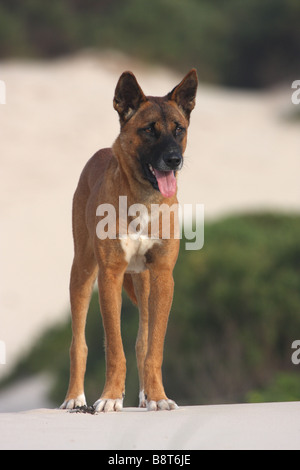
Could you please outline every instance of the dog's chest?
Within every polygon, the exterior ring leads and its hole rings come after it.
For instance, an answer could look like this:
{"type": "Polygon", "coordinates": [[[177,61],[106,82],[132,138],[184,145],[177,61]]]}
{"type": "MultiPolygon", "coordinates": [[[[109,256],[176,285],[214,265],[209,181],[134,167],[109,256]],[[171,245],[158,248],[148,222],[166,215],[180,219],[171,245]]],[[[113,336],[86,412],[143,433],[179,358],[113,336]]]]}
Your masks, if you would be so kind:
{"type": "Polygon", "coordinates": [[[159,243],[162,241],[158,239],[152,239],[144,236],[140,236],[140,237],[136,239],[129,237],[125,237],[120,239],[121,245],[124,252],[125,258],[128,264],[126,272],[133,273],[138,273],[144,271],[146,268],[146,253],[152,248],[155,243],[159,243]]]}

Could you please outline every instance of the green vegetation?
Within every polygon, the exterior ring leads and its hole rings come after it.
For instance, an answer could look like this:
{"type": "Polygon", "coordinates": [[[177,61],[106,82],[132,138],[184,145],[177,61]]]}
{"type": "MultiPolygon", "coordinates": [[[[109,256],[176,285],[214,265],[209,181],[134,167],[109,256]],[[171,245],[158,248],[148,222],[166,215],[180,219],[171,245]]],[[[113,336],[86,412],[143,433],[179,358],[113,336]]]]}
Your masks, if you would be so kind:
{"type": "Polygon", "coordinates": [[[254,403],[268,402],[285,401],[299,401],[300,381],[300,377],[299,373],[293,372],[295,373],[290,372],[290,373],[283,372],[275,375],[275,377],[271,380],[269,384],[265,389],[253,390],[247,394],[247,401],[254,403]]]}
{"type": "Polygon", "coordinates": [[[49,57],[72,53],[83,48],[105,49],[110,48],[120,50],[145,60],[157,62],[185,71],[192,66],[197,67],[201,80],[241,87],[263,87],[287,79],[296,79],[299,71],[298,60],[300,53],[300,4],[298,0],[229,0],[225,1],[193,0],[152,0],[150,5],[147,0],[55,0],[46,3],[40,0],[0,0],[0,57],[22,56],[49,57]]]}
{"type": "MultiPolygon", "coordinates": [[[[164,380],[167,393],[180,404],[200,404],[292,400],[300,399],[300,372],[291,360],[293,341],[300,338],[300,216],[254,214],[229,218],[205,225],[205,244],[201,251],[185,251],[182,247],[175,272],[175,295],[167,333],[164,364],[164,380]]],[[[52,374],[54,381],[51,396],[55,405],[59,405],[63,400],[68,385],[69,363],[68,351],[71,338],[70,321],[49,330],[17,365],[8,381],[47,371],[52,374]]],[[[89,404],[97,399],[103,387],[105,374],[104,365],[103,331],[100,318],[97,294],[93,294],[86,330],[89,353],[86,380],[86,393],[89,404]]],[[[127,360],[126,406],[137,406],[138,382],[135,360],[135,340],[138,324],[138,315],[136,309],[124,294],[122,314],[122,329],[127,360]]]]}

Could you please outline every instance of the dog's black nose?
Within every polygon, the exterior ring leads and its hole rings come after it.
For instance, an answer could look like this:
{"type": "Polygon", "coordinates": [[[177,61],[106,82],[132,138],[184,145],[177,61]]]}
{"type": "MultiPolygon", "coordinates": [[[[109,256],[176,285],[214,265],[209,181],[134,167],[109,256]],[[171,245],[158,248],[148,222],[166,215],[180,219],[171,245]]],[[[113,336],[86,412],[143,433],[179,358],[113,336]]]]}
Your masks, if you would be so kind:
{"type": "Polygon", "coordinates": [[[178,169],[181,165],[182,161],[182,155],[177,152],[171,152],[165,155],[164,155],[163,159],[165,163],[170,169],[174,170],[178,169]]]}

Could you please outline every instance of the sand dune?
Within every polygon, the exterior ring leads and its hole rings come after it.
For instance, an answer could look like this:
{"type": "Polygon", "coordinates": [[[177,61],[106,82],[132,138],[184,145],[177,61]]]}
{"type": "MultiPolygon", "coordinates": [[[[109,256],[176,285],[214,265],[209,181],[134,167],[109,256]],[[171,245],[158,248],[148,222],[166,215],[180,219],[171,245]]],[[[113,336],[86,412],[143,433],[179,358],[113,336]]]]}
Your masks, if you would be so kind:
{"type": "Polygon", "coordinates": [[[133,457],[138,450],[172,450],[167,454],[173,454],[177,449],[190,456],[190,450],[296,450],[300,449],[298,414],[300,410],[300,403],[269,403],[267,404],[251,404],[183,407],[176,411],[149,412],[138,408],[125,408],[123,412],[94,415],[71,413],[61,410],[38,409],[25,412],[1,414],[0,422],[0,449],[59,450],[103,449],[111,451],[105,457],[115,457],[118,450],[130,450],[133,457]]]}
{"type": "MultiPolygon", "coordinates": [[[[0,198],[0,339],[6,343],[7,366],[0,365],[0,378],[6,373],[15,359],[39,334],[44,327],[61,319],[68,307],[68,279],[72,256],[71,219],[71,200],[81,169],[89,157],[99,148],[111,145],[118,132],[118,117],[112,106],[112,99],[117,79],[123,70],[130,69],[134,71],[146,94],[162,95],[171,90],[182,77],[168,70],[146,67],[114,53],[99,56],[84,54],[79,56],[51,62],[27,62],[13,61],[0,63],[0,79],[5,81],[7,93],[5,105],[0,105],[0,149],[1,171],[0,198]]],[[[186,162],[179,181],[180,203],[204,203],[206,220],[239,211],[256,209],[300,210],[299,159],[299,126],[282,120],[282,115],[291,108],[289,87],[267,92],[238,92],[203,85],[199,87],[197,106],[192,116],[186,162]]]]}

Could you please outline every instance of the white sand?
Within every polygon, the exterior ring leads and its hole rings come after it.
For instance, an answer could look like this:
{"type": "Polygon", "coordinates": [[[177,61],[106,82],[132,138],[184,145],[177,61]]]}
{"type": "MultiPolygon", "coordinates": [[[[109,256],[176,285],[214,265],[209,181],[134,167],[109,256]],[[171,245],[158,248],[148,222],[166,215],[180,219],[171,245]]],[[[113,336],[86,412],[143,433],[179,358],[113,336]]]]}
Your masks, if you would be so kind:
{"type": "Polygon", "coordinates": [[[123,412],[94,415],[76,414],[61,410],[39,409],[25,412],[0,414],[0,449],[102,449],[111,450],[111,456],[117,450],[130,450],[134,451],[148,449],[153,450],[235,449],[300,449],[300,428],[299,423],[300,403],[284,403],[205,406],[182,407],[177,411],[148,412],[137,408],[125,408],[123,412]]]}

